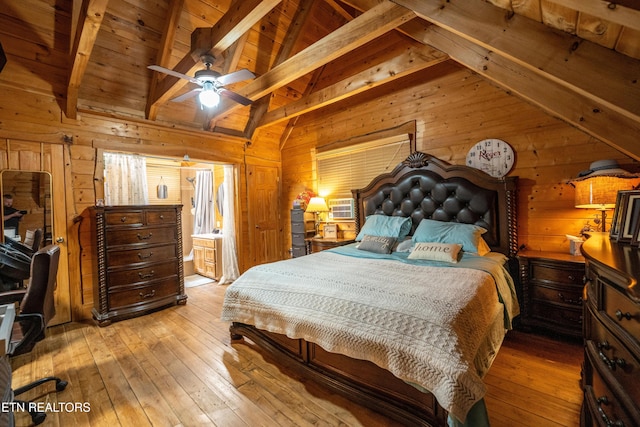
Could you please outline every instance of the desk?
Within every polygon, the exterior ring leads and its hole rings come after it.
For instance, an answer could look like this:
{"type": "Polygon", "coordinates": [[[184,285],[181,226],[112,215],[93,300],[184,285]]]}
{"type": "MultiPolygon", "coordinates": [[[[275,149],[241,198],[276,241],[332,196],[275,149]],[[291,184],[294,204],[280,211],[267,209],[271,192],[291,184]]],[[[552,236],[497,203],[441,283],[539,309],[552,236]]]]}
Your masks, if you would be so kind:
{"type": "MultiPolygon", "coordinates": [[[[15,317],[15,306],[12,304],[0,305],[0,394],[2,398],[2,402],[13,402],[13,392],[11,386],[11,366],[9,360],[9,356],[6,354],[9,348],[12,330],[15,317]]],[[[0,406],[0,426],[14,426],[13,413],[10,411],[4,411],[0,406]]]]}

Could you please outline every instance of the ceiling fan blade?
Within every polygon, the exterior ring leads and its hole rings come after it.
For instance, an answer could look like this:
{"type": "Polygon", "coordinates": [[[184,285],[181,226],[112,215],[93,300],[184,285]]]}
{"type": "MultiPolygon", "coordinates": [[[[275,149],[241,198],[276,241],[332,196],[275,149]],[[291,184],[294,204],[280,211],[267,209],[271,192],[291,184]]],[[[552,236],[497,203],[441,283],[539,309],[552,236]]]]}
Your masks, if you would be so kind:
{"type": "Polygon", "coordinates": [[[202,88],[196,88],[179,96],[172,99],[170,100],[173,102],[181,102],[196,96],[198,93],[202,91],[202,88]]]}
{"type": "Polygon", "coordinates": [[[220,85],[225,85],[234,83],[246,80],[255,78],[255,76],[252,72],[247,69],[242,69],[237,71],[221,76],[216,79],[220,85]]]}
{"type": "Polygon", "coordinates": [[[146,68],[148,68],[152,70],[164,73],[178,78],[185,79],[191,82],[196,84],[201,85],[200,81],[192,77],[163,67],[155,65],[151,65],[146,68]]]}
{"type": "Polygon", "coordinates": [[[219,94],[241,104],[246,106],[251,104],[253,101],[250,99],[231,91],[227,90],[221,87],[218,91],[219,94]]]}

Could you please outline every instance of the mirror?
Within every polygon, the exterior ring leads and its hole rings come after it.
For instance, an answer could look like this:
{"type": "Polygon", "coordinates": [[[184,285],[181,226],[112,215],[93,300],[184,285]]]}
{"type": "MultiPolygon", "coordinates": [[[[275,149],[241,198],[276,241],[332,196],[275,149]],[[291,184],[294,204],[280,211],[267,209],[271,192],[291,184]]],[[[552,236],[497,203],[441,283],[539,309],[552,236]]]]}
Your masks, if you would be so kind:
{"type": "Polygon", "coordinates": [[[3,197],[3,217],[2,234],[6,245],[17,248],[26,254],[30,255],[38,249],[52,242],[53,231],[52,222],[53,204],[51,186],[51,176],[49,172],[37,171],[3,170],[0,174],[0,187],[3,197]]]}

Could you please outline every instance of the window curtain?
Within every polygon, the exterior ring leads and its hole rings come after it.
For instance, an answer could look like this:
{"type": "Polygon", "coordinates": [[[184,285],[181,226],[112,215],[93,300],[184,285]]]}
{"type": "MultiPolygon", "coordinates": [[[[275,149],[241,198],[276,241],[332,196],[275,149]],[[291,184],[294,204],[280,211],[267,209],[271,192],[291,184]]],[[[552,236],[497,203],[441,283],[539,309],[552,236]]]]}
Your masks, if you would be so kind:
{"type": "Polygon", "coordinates": [[[146,168],[146,159],[140,156],[127,154],[109,153],[104,153],[105,171],[105,201],[106,205],[145,205],[149,203],[148,188],[146,168]]]}
{"type": "Polygon", "coordinates": [[[224,215],[222,231],[223,235],[222,244],[222,254],[223,274],[218,284],[224,284],[233,282],[240,275],[238,266],[236,244],[235,206],[234,171],[233,166],[224,165],[224,176],[222,196],[221,195],[224,215]]]}
{"type": "Polygon", "coordinates": [[[215,218],[214,207],[214,191],[213,174],[211,170],[198,170],[196,173],[195,195],[194,234],[203,234],[212,233],[214,229],[215,218]]]}

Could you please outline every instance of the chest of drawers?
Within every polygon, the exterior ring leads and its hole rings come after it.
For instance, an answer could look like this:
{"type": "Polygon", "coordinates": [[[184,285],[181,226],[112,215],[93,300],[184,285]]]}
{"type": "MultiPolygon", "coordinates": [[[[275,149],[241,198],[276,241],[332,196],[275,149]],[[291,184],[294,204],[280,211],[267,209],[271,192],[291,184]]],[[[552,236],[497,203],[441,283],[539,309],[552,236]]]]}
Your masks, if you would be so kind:
{"type": "Polygon", "coordinates": [[[307,229],[307,221],[305,217],[305,211],[299,208],[295,208],[290,211],[291,226],[292,256],[293,258],[306,255],[311,252],[308,241],[309,233],[307,229]]]}
{"type": "Polygon", "coordinates": [[[561,253],[533,251],[523,251],[518,254],[520,269],[520,282],[522,299],[521,314],[521,324],[526,328],[539,329],[558,334],[577,337],[582,337],[582,296],[584,283],[585,269],[584,257],[561,253]]]}
{"type": "Polygon", "coordinates": [[[182,251],[182,236],[181,205],[156,205],[152,206],[124,206],[96,207],[90,209],[90,230],[95,236],[92,250],[98,281],[94,286],[94,306],[91,314],[100,326],[105,326],[116,320],[137,316],[170,305],[186,303],[187,296],[184,291],[184,275],[182,251]]]}
{"type": "Polygon", "coordinates": [[[584,395],[581,422],[582,426],[640,426],[640,331],[640,292],[637,281],[640,276],[640,250],[636,247],[611,242],[607,236],[596,234],[588,239],[583,246],[583,252],[587,260],[587,283],[585,287],[584,328],[585,357],[582,376],[584,395]]]}

